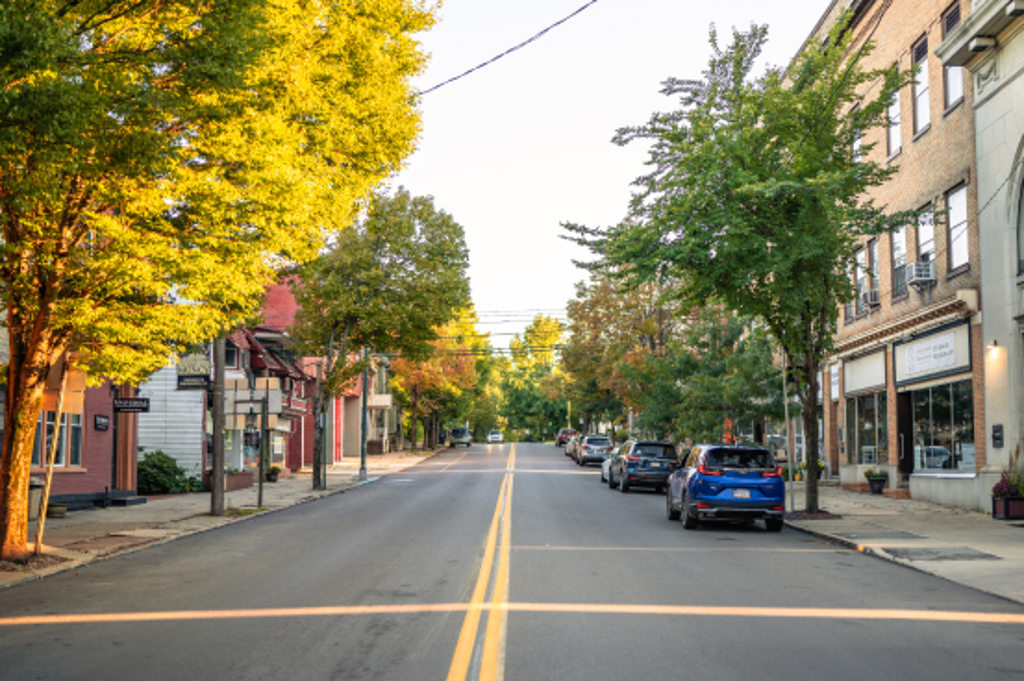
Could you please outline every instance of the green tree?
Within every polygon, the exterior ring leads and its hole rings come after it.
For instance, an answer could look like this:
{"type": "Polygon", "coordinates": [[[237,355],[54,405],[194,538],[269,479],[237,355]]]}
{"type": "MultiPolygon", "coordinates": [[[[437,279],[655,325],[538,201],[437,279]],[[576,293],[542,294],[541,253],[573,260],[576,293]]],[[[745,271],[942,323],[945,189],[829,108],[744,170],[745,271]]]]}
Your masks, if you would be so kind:
{"type": "Polygon", "coordinates": [[[282,0],[82,0],[12,0],[0,4],[0,206],[2,294],[9,339],[0,498],[1,557],[19,559],[27,555],[27,500],[32,443],[46,375],[68,348],[84,350],[90,381],[136,382],[166,363],[168,357],[244,322],[258,307],[259,295],[280,267],[313,257],[328,235],[350,224],[358,201],[411,151],[419,127],[408,80],[424,63],[411,34],[428,27],[433,17],[411,0],[293,3],[282,0]]]}
{"type": "Polygon", "coordinates": [[[559,389],[562,382],[560,376],[561,370],[556,361],[556,354],[559,349],[564,329],[561,322],[545,315],[537,315],[521,336],[517,334],[509,344],[510,360],[501,383],[502,398],[501,413],[507,419],[509,426],[519,433],[525,433],[525,439],[536,440],[554,436],[554,430],[564,422],[568,404],[559,389]]]}
{"type": "MultiPolygon", "coordinates": [[[[851,152],[862,131],[884,123],[887,105],[904,78],[896,70],[864,71],[857,64],[863,53],[849,54],[848,14],[832,28],[826,40],[811,40],[786,71],[771,69],[760,79],[750,76],[767,36],[765,26],[734,33],[731,45],[723,50],[713,29],[710,38],[713,53],[707,69],[699,80],[670,79],[664,83],[663,93],[680,99],[681,109],[652,116],[646,125],[619,130],[616,143],[650,143],[650,173],[638,179],[630,222],[605,230],[568,225],[569,230],[614,265],[643,280],[672,276],[681,282],[676,294],[690,304],[718,300],[730,308],[762,320],[780,347],[796,377],[810,466],[817,463],[817,398],[819,365],[830,350],[839,307],[855,295],[849,274],[858,235],[877,233],[906,220],[906,216],[889,216],[862,197],[865,190],[884,181],[893,170],[858,158],[851,152]],[[860,95],[869,89],[875,98],[860,95]]],[[[806,509],[818,510],[817,481],[812,477],[807,487],[806,509]]]]}

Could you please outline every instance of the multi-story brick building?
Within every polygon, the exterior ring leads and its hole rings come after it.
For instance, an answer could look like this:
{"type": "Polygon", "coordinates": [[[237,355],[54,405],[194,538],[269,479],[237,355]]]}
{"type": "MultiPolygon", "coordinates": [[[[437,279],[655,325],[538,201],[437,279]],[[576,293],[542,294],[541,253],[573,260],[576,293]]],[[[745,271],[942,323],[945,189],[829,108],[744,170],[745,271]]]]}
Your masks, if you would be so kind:
{"type": "Polygon", "coordinates": [[[976,173],[980,206],[978,216],[980,239],[981,291],[985,303],[984,328],[985,352],[986,451],[989,470],[983,475],[985,493],[1002,470],[1018,464],[1024,436],[1024,276],[1024,107],[1024,3],[1019,0],[973,0],[971,13],[936,51],[946,66],[963,66],[969,71],[975,122],[976,173]]]}
{"type": "MultiPolygon", "coordinates": [[[[845,485],[860,485],[868,465],[889,470],[891,488],[914,497],[970,507],[982,505],[978,473],[986,468],[983,362],[984,348],[980,309],[980,277],[972,93],[962,68],[943,66],[934,50],[969,14],[968,0],[833,0],[810,39],[818,41],[845,8],[853,12],[851,57],[870,39],[876,48],[861,60],[864,69],[882,68],[897,64],[901,70],[917,69],[912,83],[902,88],[889,106],[888,128],[867,130],[852,152],[897,169],[890,180],[870,192],[869,198],[889,211],[918,211],[919,218],[891,233],[861,239],[852,273],[858,297],[841,311],[835,338],[835,352],[824,368],[823,453],[845,485]]],[[[873,83],[864,94],[869,99],[881,83],[873,83]]]]}

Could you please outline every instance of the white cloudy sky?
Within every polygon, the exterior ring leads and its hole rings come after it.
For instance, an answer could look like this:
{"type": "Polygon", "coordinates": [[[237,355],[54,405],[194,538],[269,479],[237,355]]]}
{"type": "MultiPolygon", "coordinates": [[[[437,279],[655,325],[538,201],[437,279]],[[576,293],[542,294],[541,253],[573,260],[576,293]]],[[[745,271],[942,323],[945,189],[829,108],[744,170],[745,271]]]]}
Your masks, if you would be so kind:
{"type": "MultiPolygon", "coordinates": [[[[765,64],[787,64],[828,6],[828,0],[600,0],[530,44],[477,71],[422,96],[423,129],[418,150],[395,180],[416,195],[433,195],[436,207],[449,213],[464,227],[470,252],[470,277],[474,303],[495,346],[506,346],[511,333],[521,332],[534,311],[561,311],[586,273],[573,266],[572,259],[587,259],[587,252],[559,237],[563,220],[595,226],[614,224],[625,215],[633,179],[642,173],[645,150],[637,144],[623,149],[609,142],[617,127],[644,123],[652,112],[673,109],[676,103],[658,92],[665,77],[697,77],[709,58],[708,31],[712,22],[726,38],[733,27],[747,29],[752,22],[770,25],[765,64]],[[500,319],[513,320],[505,324],[486,323],[500,319]]],[[[435,27],[419,36],[430,57],[429,67],[415,83],[422,91],[485,62],[588,4],[587,0],[444,0],[435,27]]]]}

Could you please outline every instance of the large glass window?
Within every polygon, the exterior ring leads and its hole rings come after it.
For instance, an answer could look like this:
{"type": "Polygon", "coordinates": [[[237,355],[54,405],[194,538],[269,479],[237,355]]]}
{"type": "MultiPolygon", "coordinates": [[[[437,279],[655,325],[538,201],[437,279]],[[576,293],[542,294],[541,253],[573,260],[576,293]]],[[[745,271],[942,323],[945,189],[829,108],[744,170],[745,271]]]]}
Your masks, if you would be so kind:
{"type": "Polygon", "coordinates": [[[973,472],[975,468],[975,454],[972,387],[970,379],[962,381],[912,391],[914,442],[915,470],[925,472],[958,471],[973,472]]]}
{"type": "Polygon", "coordinates": [[[880,391],[846,398],[847,459],[849,463],[862,464],[888,464],[887,400],[885,391],[880,391]]]}
{"type": "Polygon", "coordinates": [[[906,243],[906,227],[902,226],[891,233],[892,284],[892,293],[893,297],[901,296],[906,293],[907,289],[906,276],[906,256],[907,252],[906,243]]]}
{"type": "Polygon", "coordinates": [[[968,265],[969,259],[967,224],[967,191],[965,185],[961,185],[948,193],[946,197],[948,216],[947,221],[949,233],[949,265],[951,270],[968,265]]]}
{"type": "Polygon", "coordinates": [[[921,133],[930,125],[929,96],[928,49],[927,36],[915,43],[912,49],[914,66],[916,70],[913,86],[914,131],[915,135],[921,133]]]}

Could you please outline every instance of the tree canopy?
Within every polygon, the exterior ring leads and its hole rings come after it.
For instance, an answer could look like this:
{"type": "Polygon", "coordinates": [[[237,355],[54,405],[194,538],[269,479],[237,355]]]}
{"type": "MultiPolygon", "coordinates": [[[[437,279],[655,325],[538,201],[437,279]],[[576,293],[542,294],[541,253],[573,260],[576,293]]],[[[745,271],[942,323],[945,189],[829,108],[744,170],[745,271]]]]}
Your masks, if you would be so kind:
{"type": "MultiPolygon", "coordinates": [[[[573,237],[592,248],[606,263],[639,280],[675,279],[677,297],[693,306],[713,301],[762,321],[781,348],[797,379],[810,466],[817,461],[817,392],[820,363],[829,351],[840,305],[855,295],[849,274],[858,235],[876,233],[906,221],[906,216],[890,216],[865,198],[865,190],[884,181],[893,170],[863,159],[852,151],[863,130],[884,123],[887,105],[904,78],[896,70],[864,71],[857,62],[870,48],[851,54],[847,15],[832,28],[826,40],[809,42],[786,71],[772,68],[756,79],[751,72],[766,40],[767,28],[754,26],[747,32],[733,31],[731,44],[722,49],[715,29],[710,32],[711,59],[699,79],[668,79],[661,92],[678,100],[680,109],[652,115],[647,124],[620,129],[614,140],[620,144],[649,143],[649,172],[637,179],[629,220],[606,229],[566,225],[573,237]]],[[[807,488],[807,508],[817,510],[817,489],[813,478],[807,488]]]]}
{"type": "Polygon", "coordinates": [[[17,558],[26,554],[28,477],[32,443],[46,374],[68,348],[81,350],[91,381],[136,382],[166,363],[169,357],[245,321],[258,307],[260,294],[282,266],[312,258],[330,235],[350,224],[360,199],[411,152],[419,126],[409,80],[424,64],[413,34],[428,27],[433,17],[414,0],[394,0],[291,3],[286,0],[82,0],[13,0],[0,4],[0,264],[0,284],[9,335],[0,517],[3,527],[2,557],[17,558]]]}

